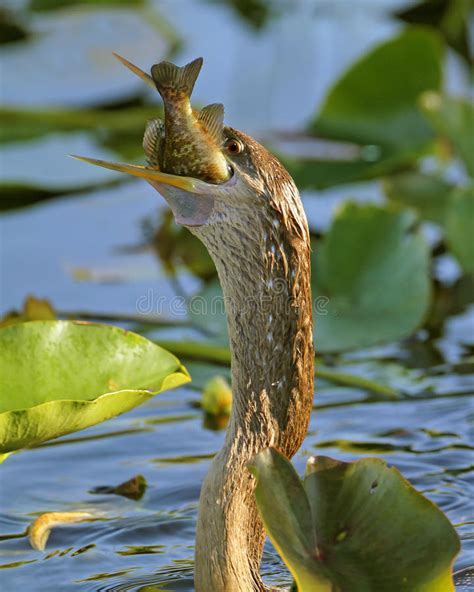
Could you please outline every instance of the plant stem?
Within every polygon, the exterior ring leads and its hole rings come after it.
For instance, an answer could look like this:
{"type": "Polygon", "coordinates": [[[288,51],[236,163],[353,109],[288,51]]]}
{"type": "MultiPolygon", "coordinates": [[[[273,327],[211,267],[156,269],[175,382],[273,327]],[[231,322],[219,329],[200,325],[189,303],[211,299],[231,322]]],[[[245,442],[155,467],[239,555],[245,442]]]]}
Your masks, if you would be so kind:
{"type": "MultiPolygon", "coordinates": [[[[158,340],[156,343],[176,356],[196,360],[204,361],[229,366],[231,357],[229,349],[224,346],[217,346],[204,343],[194,342],[181,342],[158,340]]],[[[316,358],[316,364],[315,377],[327,380],[345,386],[363,389],[386,397],[396,398],[400,395],[396,390],[389,386],[357,375],[335,371],[319,364],[316,358]]]]}

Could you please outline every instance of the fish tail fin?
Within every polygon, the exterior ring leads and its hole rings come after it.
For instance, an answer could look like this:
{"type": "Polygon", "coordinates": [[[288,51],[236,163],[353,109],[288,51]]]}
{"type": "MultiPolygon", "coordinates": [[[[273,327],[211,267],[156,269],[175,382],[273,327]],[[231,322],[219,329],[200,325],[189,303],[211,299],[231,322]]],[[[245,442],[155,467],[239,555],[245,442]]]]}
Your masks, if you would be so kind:
{"type": "Polygon", "coordinates": [[[183,67],[177,66],[169,62],[164,61],[152,66],[151,72],[153,80],[159,92],[163,96],[167,89],[181,92],[190,97],[203,62],[203,58],[198,58],[183,67]]]}

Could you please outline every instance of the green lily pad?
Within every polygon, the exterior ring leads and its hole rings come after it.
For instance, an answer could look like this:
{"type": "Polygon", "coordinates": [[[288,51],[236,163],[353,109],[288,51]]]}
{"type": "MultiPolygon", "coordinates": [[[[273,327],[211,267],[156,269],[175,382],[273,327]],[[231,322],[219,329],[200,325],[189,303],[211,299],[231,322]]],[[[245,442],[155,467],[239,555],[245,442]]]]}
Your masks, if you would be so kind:
{"type": "Polygon", "coordinates": [[[439,90],[442,79],[442,45],[437,34],[426,29],[412,27],[379,46],[364,56],[344,74],[330,91],[319,113],[311,127],[313,132],[325,137],[379,146],[387,153],[413,149],[427,144],[433,137],[433,132],[416,105],[420,94],[428,90],[439,90]]]}
{"type": "Polygon", "coordinates": [[[0,374],[2,378],[0,386],[0,454],[39,444],[44,441],[86,428],[129,410],[164,390],[176,387],[190,380],[187,371],[173,355],[139,335],[112,326],[72,321],[34,321],[0,328],[0,374]]]}
{"type": "Polygon", "coordinates": [[[257,480],[255,495],[258,508],[270,538],[293,575],[300,592],[330,592],[336,589],[342,592],[453,592],[452,563],[460,548],[458,536],[445,515],[431,502],[414,489],[395,468],[388,468],[383,460],[369,458],[347,463],[324,457],[310,459],[303,485],[290,462],[275,450],[270,448],[259,453],[248,467],[257,480]]]}
{"type": "Polygon", "coordinates": [[[449,209],[446,222],[446,238],[451,250],[458,260],[463,270],[468,273],[474,273],[474,242],[473,238],[474,220],[474,184],[469,187],[460,188],[455,191],[452,196],[450,209],[449,209]]]}
{"type": "Polygon", "coordinates": [[[436,132],[450,141],[464,163],[469,176],[474,177],[474,105],[467,99],[447,97],[434,92],[426,92],[421,97],[419,102],[424,114],[432,125],[436,132]]]}
{"type": "Polygon", "coordinates": [[[454,186],[438,176],[413,171],[403,173],[389,177],[384,181],[384,187],[385,193],[389,199],[402,205],[415,208],[419,213],[421,217],[441,224],[445,223],[450,201],[450,195],[454,186]]]}
{"type": "Polygon", "coordinates": [[[337,351],[373,345],[380,342],[398,339],[410,335],[423,321],[430,303],[429,250],[426,241],[418,228],[414,228],[416,216],[413,211],[390,206],[384,207],[346,202],[338,212],[328,233],[322,241],[316,244],[312,262],[313,298],[326,297],[326,307],[315,317],[315,337],[316,351],[337,351]]]}

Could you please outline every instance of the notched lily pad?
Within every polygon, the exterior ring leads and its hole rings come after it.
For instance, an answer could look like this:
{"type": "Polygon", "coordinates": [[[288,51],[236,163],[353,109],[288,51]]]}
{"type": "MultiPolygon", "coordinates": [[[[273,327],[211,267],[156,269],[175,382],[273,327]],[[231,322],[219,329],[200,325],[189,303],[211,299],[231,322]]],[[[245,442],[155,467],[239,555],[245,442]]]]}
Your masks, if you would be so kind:
{"type": "Polygon", "coordinates": [[[44,441],[86,428],[129,410],[164,390],[176,387],[189,381],[189,375],[178,359],[157,345],[134,333],[112,326],[73,321],[34,321],[0,328],[0,374],[2,378],[0,386],[0,454],[39,444],[44,441]]]}
{"type": "Polygon", "coordinates": [[[381,592],[448,592],[454,590],[452,578],[452,563],[460,548],[458,536],[446,517],[434,504],[425,498],[410,485],[395,468],[388,468],[383,460],[369,458],[347,463],[321,456],[310,459],[303,484],[289,461],[272,448],[263,451],[256,456],[249,467],[257,481],[255,494],[258,508],[270,538],[295,578],[300,592],[381,592]]]}

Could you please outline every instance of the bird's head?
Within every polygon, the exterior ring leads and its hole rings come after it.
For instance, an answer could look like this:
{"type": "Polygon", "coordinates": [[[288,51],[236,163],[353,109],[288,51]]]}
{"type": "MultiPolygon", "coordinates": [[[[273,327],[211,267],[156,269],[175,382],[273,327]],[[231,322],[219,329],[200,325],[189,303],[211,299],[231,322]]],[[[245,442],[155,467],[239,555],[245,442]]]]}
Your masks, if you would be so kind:
{"type": "MultiPolygon", "coordinates": [[[[209,226],[226,223],[227,228],[238,227],[273,218],[275,208],[281,209],[282,204],[278,202],[277,195],[290,194],[289,206],[296,189],[291,178],[275,157],[248,135],[229,127],[223,127],[221,122],[221,131],[218,142],[212,147],[219,158],[223,156],[227,160],[230,177],[222,182],[211,182],[207,179],[161,171],[157,159],[150,159],[150,154],[147,154],[149,164],[145,166],[111,162],[83,157],[74,157],[85,162],[145,179],[166,199],[178,223],[192,228],[209,226]]],[[[156,80],[123,58],[116,56],[130,69],[149,85],[155,88],[156,80]]],[[[145,153],[150,145],[159,147],[160,139],[158,129],[163,129],[160,121],[155,137],[158,141],[146,142],[147,132],[145,134],[145,153]]],[[[200,157],[190,153],[190,159],[200,157]]]]}
{"type": "Polygon", "coordinates": [[[257,142],[242,132],[226,126],[223,131],[223,140],[220,150],[227,161],[232,175],[227,181],[217,184],[189,176],[175,175],[158,170],[155,166],[144,166],[122,163],[117,163],[85,157],[73,157],[85,162],[145,179],[165,198],[172,210],[176,221],[180,224],[192,227],[227,221],[231,225],[233,220],[238,221],[244,211],[256,216],[270,204],[271,198],[275,196],[275,184],[292,185],[291,179],[277,159],[257,142]]]}

